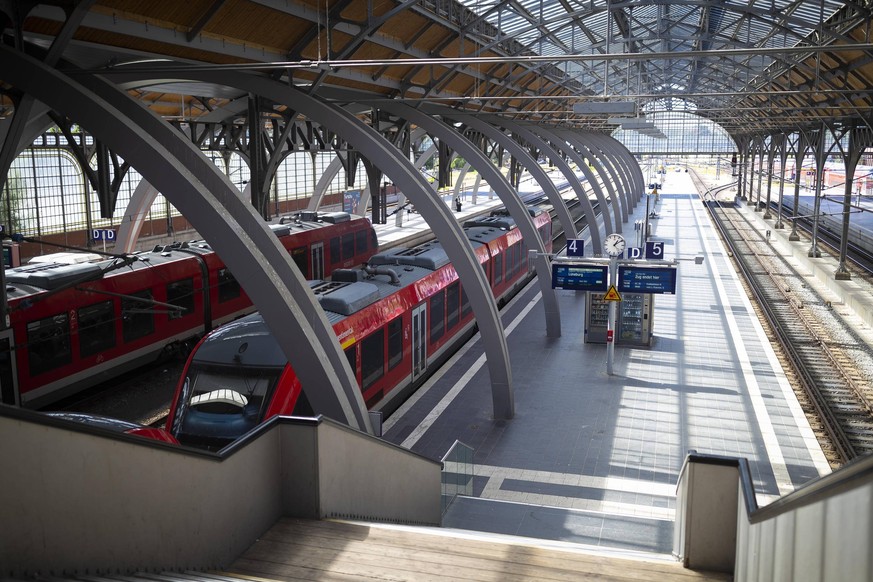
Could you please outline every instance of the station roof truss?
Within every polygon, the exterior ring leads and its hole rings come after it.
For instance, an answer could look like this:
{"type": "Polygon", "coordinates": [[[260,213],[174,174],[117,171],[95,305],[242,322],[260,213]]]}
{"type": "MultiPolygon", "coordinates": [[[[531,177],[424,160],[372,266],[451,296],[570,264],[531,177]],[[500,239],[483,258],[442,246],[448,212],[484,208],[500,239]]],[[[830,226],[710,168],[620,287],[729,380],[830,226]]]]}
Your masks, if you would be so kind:
{"type": "MultiPolygon", "coordinates": [[[[872,0],[430,0],[374,2],[370,0],[189,0],[181,3],[156,0],[55,1],[6,3],[1,6],[4,42],[31,51],[60,50],[57,67],[72,74],[98,73],[112,79],[114,73],[148,70],[168,81],[128,88],[130,94],[170,121],[222,121],[247,114],[246,95],[227,87],[184,81],[185,69],[254,70],[293,84],[313,94],[366,95],[370,107],[378,108],[379,99],[399,100],[415,107],[423,102],[594,131],[613,132],[606,114],[574,113],[574,105],[587,102],[632,101],[639,115],[676,110],[692,112],[720,124],[732,137],[740,139],[800,129],[818,129],[824,121],[838,126],[869,125],[873,96],[872,0]]],[[[13,112],[17,90],[3,83],[0,74],[0,124],[13,112]]],[[[284,106],[275,105],[276,117],[290,114],[284,106]]]]}

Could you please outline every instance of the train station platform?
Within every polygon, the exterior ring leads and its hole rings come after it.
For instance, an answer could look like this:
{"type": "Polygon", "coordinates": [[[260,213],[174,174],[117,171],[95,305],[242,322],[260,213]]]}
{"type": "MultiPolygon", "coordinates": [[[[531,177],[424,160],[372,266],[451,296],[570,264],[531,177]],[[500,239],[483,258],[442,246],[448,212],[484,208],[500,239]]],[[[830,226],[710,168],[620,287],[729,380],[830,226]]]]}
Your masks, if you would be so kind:
{"type": "MultiPolygon", "coordinates": [[[[607,373],[606,345],[584,342],[585,293],[558,290],[563,332],[560,338],[547,338],[538,286],[530,284],[502,313],[512,365],[516,417],[506,422],[492,418],[491,387],[481,343],[476,336],[384,424],[384,439],[438,461],[457,439],[474,450],[473,495],[456,499],[443,518],[445,527],[668,555],[672,545],[676,482],[688,451],[748,458],[761,505],[831,470],[696,193],[688,173],[668,175],[651,223],[652,239],[665,242],[665,258],[679,262],[676,295],[655,295],[652,346],[616,345],[612,376],[607,373]]],[[[634,223],[645,218],[646,206],[641,204],[623,227],[626,238],[632,239],[634,223]]]]}

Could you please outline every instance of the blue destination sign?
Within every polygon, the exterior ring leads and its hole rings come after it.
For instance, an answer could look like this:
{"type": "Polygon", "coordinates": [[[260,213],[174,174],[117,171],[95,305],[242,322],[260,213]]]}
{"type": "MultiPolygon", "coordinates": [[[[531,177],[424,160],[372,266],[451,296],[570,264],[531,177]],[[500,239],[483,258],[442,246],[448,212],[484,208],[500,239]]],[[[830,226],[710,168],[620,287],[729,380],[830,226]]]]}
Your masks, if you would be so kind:
{"type": "Polygon", "coordinates": [[[596,291],[606,291],[608,286],[608,266],[586,265],[552,264],[552,287],[567,290],[596,291]]]}
{"type": "Polygon", "coordinates": [[[676,267],[653,267],[619,266],[618,279],[618,292],[662,294],[674,294],[676,286],[676,267]]]}

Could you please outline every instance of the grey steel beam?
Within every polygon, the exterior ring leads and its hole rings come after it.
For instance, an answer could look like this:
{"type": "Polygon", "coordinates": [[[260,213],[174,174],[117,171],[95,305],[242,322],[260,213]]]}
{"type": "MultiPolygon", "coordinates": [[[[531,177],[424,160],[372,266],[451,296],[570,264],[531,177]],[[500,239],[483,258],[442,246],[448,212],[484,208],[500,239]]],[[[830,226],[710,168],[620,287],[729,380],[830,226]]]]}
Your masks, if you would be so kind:
{"type": "MultiPolygon", "coordinates": [[[[340,170],[343,166],[341,159],[342,152],[337,152],[335,157],[327,167],[315,186],[314,190],[307,207],[308,210],[314,211],[319,208],[328,188],[340,170]]],[[[366,205],[362,204],[365,209],[366,205]]]]}
{"type": "MultiPolygon", "coordinates": [[[[493,128],[486,136],[495,141],[499,138],[501,145],[515,155],[541,185],[550,202],[555,208],[567,239],[576,238],[578,234],[575,227],[575,223],[564,201],[548,176],[526,149],[508,135],[493,128]]],[[[589,232],[597,233],[596,219],[588,197],[575,174],[551,146],[525,127],[511,120],[494,116],[484,118],[481,122],[474,121],[475,125],[468,124],[478,131],[480,126],[486,130],[491,124],[503,127],[518,134],[550,159],[561,162],[561,170],[576,194],[584,210],[589,227],[589,232]]],[[[593,233],[592,242],[596,239],[593,233]]]]}
{"type": "Polygon", "coordinates": [[[599,162],[606,172],[611,176],[613,185],[621,202],[621,223],[627,223],[630,209],[634,204],[631,199],[631,191],[624,171],[618,162],[618,157],[611,146],[598,138],[597,134],[590,132],[579,133],[565,130],[564,134],[569,141],[575,141],[588,147],[589,151],[597,156],[599,162]]]}
{"type": "MultiPolygon", "coordinates": [[[[597,224],[597,217],[587,193],[575,173],[566,162],[561,154],[548,142],[522,124],[502,118],[492,117],[489,121],[516,133],[548,156],[568,181],[582,207],[592,244],[592,252],[600,254],[602,249],[600,230],[597,224]]],[[[574,238],[578,236],[573,219],[569,215],[569,211],[567,210],[567,217],[558,214],[562,225],[568,220],[571,225],[572,237],[568,236],[566,238],[574,238]]],[[[507,136],[512,145],[527,153],[522,146],[507,136]]],[[[561,198],[561,206],[555,206],[566,210],[566,206],[561,198]]]]}
{"type": "MultiPolygon", "coordinates": [[[[548,337],[560,337],[561,331],[560,312],[554,290],[551,285],[551,263],[545,252],[543,242],[526,207],[519,197],[517,192],[480,149],[446,123],[431,116],[401,103],[388,103],[383,109],[410,121],[424,129],[454,150],[477,169],[482,175],[500,199],[520,230],[524,239],[528,241],[528,248],[537,251],[537,257],[534,262],[542,295],[548,337]]],[[[550,185],[555,198],[559,198],[557,191],[540,167],[528,156],[540,173],[544,192],[550,185]]]]}
{"type": "Polygon", "coordinates": [[[641,201],[646,191],[642,173],[639,163],[636,159],[622,143],[607,135],[602,134],[597,137],[602,140],[608,148],[610,145],[616,156],[616,159],[625,170],[629,180],[633,205],[641,201]]]}
{"type": "Polygon", "coordinates": [[[601,133],[598,138],[605,142],[606,147],[611,146],[618,160],[622,160],[631,181],[631,185],[634,204],[640,202],[645,194],[645,185],[643,175],[638,161],[628,149],[625,145],[612,137],[601,133]]]}
{"type": "Polygon", "coordinates": [[[637,202],[641,201],[646,192],[646,184],[644,175],[637,159],[628,149],[624,144],[612,137],[604,134],[603,137],[616,145],[617,150],[621,151],[633,178],[635,183],[635,192],[637,192],[637,202]]]}
{"type": "Polygon", "coordinates": [[[619,142],[610,136],[593,132],[587,132],[588,139],[594,143],[598,144],[599,149],[606,155],[608,160],[624,179],[626,198],[628,209],[633,208],[642,198],[645,189],[642,179],[642,174],[638,163],[626,148],[619,142]]]}
{"type": "MultiPolygon", "coordinates": [[[[471,128],[481,133],[494,142],[500,145],[516,159],[533,177],[542,188],[544,193],[555,208],[562,225],[570,224],[570,232],[576,237],[575,226],[568,209],[552,181],[526,149],[508,135],[493,124],[493,122],[506,120],[493,117],[485,117],[460,114],[452,109],[439,110],[440,114],[461,121],[471,128]]],[[[567,180],[572,184],[577,181],[575,175],[571,170],[567,180]]],[[[588,200],[581,188],[583,199],[588,200]]],[[[546,151],[551,150],[547,146],[546,151]]]]}
{"type": "Polygon", "coordinates": [[[557,130],[556,135],[561,139],[563,139],[588,159],[595,171],[601,178],[610,196],[614,217],[614,232],[621,233],[623,229],[623,225],[627,220],[627,215],[626,202],[616,189],[617,180],[610,170],[608,170],[595,153],[590,145],[586,142],[577,134],[570,133],[564,134],[562,130],[557,130]]]}
{"type": "Polygon", "coordinates": [[[263,314],[283,351],[294,367],[314,408],[353,427],[371,432],[368,415],[359,390],[333,332],[302,276],[276,238],[227,178],[193,145],[168,124],[115,87],[96,77],[81,76],[79,83],[19,52],[0,46],[0,77],[56,110],[77,120],[127,160],[172,202],[210,242],[238,278],[263,314]],[[344,361],[343,366],[322,366],[321,361],[344,361]],[[301,336],[315,340],[299,342],[301,336]]]}
{"type": "Polygon", "coordinates": [[[114,252],[120,254],[126,254],[134,252],[138,240],[147,214],[159,192],[147,179],[143,178],[139,183],[131,196],[123,217],[118,228],[114,252]]]}
{"type": "MultiPolygon", "coordinates": [[[[583,173],[591,186],[600,206],[600,215],[602,219],[604,228],[604,234],[608,235],[613,232],[612,222],[609,216],[607,199],[598,179],[578,151],[548,127],[527,125],[530,130],[550,143],[552,147],[572,159],[583,173]]],[[[599,237],[599,230],[596,244],[592,230],[592,239],[593,253],[602,254],[602,248],[599,237]]]]}
{"type": "MultiPolygon", "coordinates": [[[[433,196],[430,185],[396,147],[376,131],[341,108],[333,106],[285,84],[257,75],[227,71],[187,71],[181,76],[185,79],[224,85],[255,93],[287,106],[335,132],[361,152],[366,152],[368,159],[383,170],[415,205],[444,247],[465,287],[485,345],[495,404],[494,416],[498,419],[510,419],[514,414],[511,371],[505,337],[494,298],[480,265],[460,226],[442,200],[433,196]]],[[[337,349],[337,354],[329,354],[328,367],[348,370],[348,364],[334,335],[333,342],[337,349]]],[[[117,77],[121,82],[146,81],[152,86],[156,81],[153,75],[141,72],[117,77]]],[[[322,309],[315,307],[318,317],[324,318],[322,309]]],[[[358,400],[360,394],[356,387],[358,400]]]]}

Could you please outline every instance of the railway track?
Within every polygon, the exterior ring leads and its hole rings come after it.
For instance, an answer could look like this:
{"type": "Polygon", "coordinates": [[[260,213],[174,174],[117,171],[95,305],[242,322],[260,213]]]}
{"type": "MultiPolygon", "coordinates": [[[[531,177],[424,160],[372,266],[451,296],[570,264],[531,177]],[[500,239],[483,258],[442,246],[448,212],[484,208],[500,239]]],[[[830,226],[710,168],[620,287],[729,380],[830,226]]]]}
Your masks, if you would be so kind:
{"type": "Polygon", "coordinates": [[[873,366],[873,351],[832,308],[830,302],[819,294],[785,259],[775,252],[768,238],[757,225],[753,224],[732,204],[708,202],[707,206],[761,310],[802,388],[841,463],[873,451],[873,366]]]}

